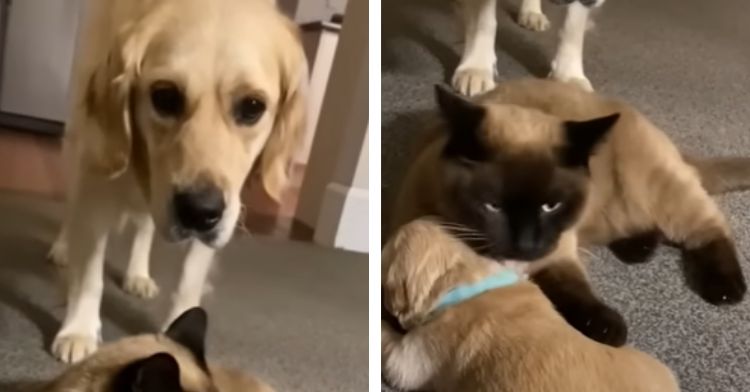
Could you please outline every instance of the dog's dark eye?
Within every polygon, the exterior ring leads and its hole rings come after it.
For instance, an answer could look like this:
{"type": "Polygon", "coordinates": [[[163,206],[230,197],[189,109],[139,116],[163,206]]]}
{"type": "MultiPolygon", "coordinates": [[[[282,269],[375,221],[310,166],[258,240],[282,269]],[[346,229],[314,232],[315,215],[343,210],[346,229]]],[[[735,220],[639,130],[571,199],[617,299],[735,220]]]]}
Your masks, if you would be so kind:
{"type": "Polygon", "coordinates": [[[238,124],[247,126],[255,124],[260,119],[266,108],[265,103],[257,98],[247,96],[238,100],[235,104],[233,110],[233,117],[238,124]]]}
{"type": "Polygon", "coordinates": [[[166,81],[158,81],[152,85],[150,95],[153,107],[161,116],[176,117],[181,115],[185,108],[185,98],[183,94],[180,90],[174,83],[166,81]]]}

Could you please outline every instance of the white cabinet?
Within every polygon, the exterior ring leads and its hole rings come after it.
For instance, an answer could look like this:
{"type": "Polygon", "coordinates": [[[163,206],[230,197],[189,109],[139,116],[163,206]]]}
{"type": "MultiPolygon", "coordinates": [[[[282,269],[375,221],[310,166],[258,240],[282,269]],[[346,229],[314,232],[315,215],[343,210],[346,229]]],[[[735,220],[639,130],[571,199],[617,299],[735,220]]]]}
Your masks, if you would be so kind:
{"type": "Polygon", "coordinates": [[[65,122],[68,109],[68,94],[77,31],[82,0],[15,0],[8,2],[4,41],[0,80],[0,111],[5,114],[16,115],[57,122],[65,122]]]}

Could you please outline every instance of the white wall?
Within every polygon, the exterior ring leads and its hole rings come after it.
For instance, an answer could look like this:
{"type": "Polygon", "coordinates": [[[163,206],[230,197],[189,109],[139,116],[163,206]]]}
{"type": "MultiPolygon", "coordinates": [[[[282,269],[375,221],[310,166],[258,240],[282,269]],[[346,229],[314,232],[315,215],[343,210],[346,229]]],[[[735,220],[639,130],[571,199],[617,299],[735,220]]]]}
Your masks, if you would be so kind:
{"type": "Polygon", "coordinates": [[[6,112],[55,121],[64,121],[67,113],[68,94],[75,43],[81,9],[81,0],[23,0],[13,2],[10,9],[0,84],[0,110],[6,112]]]}

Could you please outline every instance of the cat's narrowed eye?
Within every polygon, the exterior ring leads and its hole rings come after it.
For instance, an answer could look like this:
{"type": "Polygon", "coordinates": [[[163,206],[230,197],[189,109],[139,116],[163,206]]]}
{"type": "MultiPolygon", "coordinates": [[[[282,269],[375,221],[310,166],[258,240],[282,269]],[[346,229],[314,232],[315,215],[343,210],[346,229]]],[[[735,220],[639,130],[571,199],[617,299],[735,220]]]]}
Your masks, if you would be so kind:
{"type": "Polygon", "coordinates": [[[484,205],[483,205],[485,209],[486,210],[491,213],[497,213],[500,211],[500,207],[498,205],[491,203],[484,203],[484,205]]]}
{"type": "Polygon", "coordinates": [[[541,206],[541,209],[543,213],[549,213],[553,212],[557,210],[562,206],[562,202],[557,202],[553,203],[546,203],[541,206]]]}

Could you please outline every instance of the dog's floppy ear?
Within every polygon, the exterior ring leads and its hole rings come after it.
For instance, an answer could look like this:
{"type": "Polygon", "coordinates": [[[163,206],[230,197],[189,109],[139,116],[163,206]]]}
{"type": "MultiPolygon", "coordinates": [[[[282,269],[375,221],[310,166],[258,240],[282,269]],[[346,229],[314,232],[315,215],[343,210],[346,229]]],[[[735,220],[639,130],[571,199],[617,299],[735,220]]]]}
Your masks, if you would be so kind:
{"type": "Polygon", "coordinates": [[[128,365],[115,376],[111,387],[113,392],[130,392],[134,391],[147,392],[183,392],[180,382],[180,371],[179,364],[173,356],[165,352],[162,352],[134,362],[128,365]]]}
{"type": "Polygon", "coordinates": [[[273,128],[264,148],[260,160],[260,174],[264,188],[271,197],[278,201],[287,183],[290,166],[296,149],[299,145],[305,130],[307,113],[307,100],[308,72],[307,63],[296,28],[289,23],[289,31],[282,34],[289,42],[279,43],[281,72],[280,90],[281,94],[273,128]]]}
{"type": "Polygon", "coordinates": [[[98,125],[84,127],[76,131],[85,132],[89,165],[94,171],[109,178],[115,178],[124,172],[130,163],[133,134],[133,90],[147,42],[148,32],[132,23],[121,31],[106,58],[101,60],[88,77],[83,105],[87,117],[98,125]]]}

